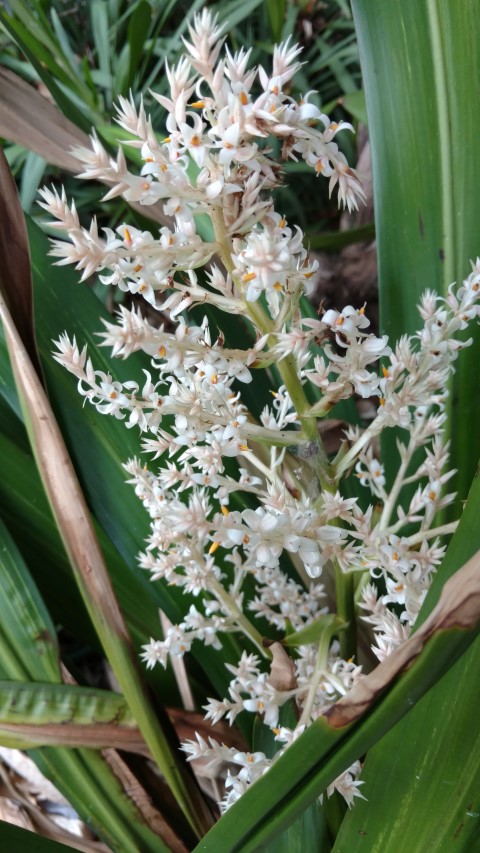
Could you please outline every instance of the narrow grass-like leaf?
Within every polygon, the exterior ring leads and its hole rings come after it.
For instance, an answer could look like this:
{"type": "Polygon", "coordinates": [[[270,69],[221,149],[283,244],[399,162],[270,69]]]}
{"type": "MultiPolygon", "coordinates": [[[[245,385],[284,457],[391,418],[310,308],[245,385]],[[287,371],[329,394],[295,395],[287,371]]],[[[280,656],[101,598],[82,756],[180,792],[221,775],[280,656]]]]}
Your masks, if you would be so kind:
{"type": "Polygon", "coordinates": [[[83,112],[65,92],[70,90],[72,83],[71,77],[52,57],[46,48],[30,34],[28,30],[21,22],[10,16],[4,11],[0,10],[0,23],[13,39],[28,59],[40,78],[51,93],[56,103],[65,115],[83,130],[88,131],[97,118],[95,111],[90,110],[87,105],[90,99],[88,93],[83,112]]]}
{"type": "Polygon", "coordinates": [[[43,183],[42,179],[45,172],[46,160],[34,152],[29,152],[26,158],[21,172],[20,191],[20,199],[22,207],[25,212],[29,213],[41,183],[43,183]]]}
{"type": "Polygon", "coordinates": [[[141,0],[135,4],[128,24],[127,37],[129,49],[128,66],[128,74],[126,82],[126,90],[132,83],[136,72],[142,58],[145,47],[145,42],[151,26],[152,20],[152,8],[146,0],[141,0]]]}
{"type": "Polygon", "coordinates": [[[36,587],[18,553],[15,545],[2,521],[0,519],[0,584],[2,591],[0,606],[0,676],[18,680],[34,678],[41,681],[61,682],[57,642],[55,629],[36,587]]]}

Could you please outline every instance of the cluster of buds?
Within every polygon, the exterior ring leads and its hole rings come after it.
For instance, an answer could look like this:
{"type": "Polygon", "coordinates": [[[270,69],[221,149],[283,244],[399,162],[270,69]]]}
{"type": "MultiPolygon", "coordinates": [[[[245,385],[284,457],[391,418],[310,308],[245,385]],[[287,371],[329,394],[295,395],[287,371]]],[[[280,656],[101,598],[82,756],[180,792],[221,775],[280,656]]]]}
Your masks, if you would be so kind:
{"type": "MultiPolygon", "coordinates": [[[[156,580],[179,586],[197,602],[185,607],[184,620],[142,648],[147,668],[184,655],[199,641],[220,650],[224,633],[243,634],[248,649],[234,668],[227,698],[208,700],[207,719],[234,721],[241,712],[258,714],[274,733],[279,755],[311,723],[363,676],[352,649],[339,637],[323,628],[334,607],[320,578],[334,577],[338,590],[347,574],[355,573],[362,618],[373,627],[375,655],[381,660],[409,635],[454,524],[435,527],[435,513],[454,499],[443,491],[448,478],[448,449],[441,438],[447,385],[460,345],[453,336],[479,314],[480,262],[460,288],[451,288],[446,300],[427,292],[420,307],[422,330],[392,349],[386,336],[372,335],[364,308],[349,306],[313,319],[302,315],[302,300],[317,266],[303,246],[303,234],[274,210],[272,192],[281,180],[281,160],[301,158],[338,190],[339,202],[351,210],[363,196],[360,182],[333,139],[350,124],[332,122],[306,95],[297,102],[290,91],[300,49],[288,43],[274,49],[272,72],[248,68],[250,51],[220,56],[224,40],[214,18],[204,10],[191,27],[186,57],[167,71],[172,97],[155,96],[167,112],[166,135],[159,139],[143,107],[121,98],[117,121],[135,137],[127,143],[140,149],[144,164],[139,175],[129,172],[122,150],[113,160],[94,136],[91,150],[77,150],[84,179],[100,179],[111,186],[106,198],[117,196],[146,205],[160,201],[173,221],[155,236],[125,224],[100,236],[95,222],[86,230],[63,194],[43,189],[43,205],[69,240],[54,240],[52,254],[82,271],[82,280],[97,272],[101,281],[142,297],[163,316],[155,325],[137,308],[120,307],[116,323],[106,323],[101,342],[120,358],[142,350],[151,361],[144,376],[122,383],[96,368],[87,353],[65,334],[58,339],[55,358],[77,378],[79,393],[100,411],[141,430],[143,450],[161,463],[158,469],[131,459],[124,468],[151,518],[151,531],[139,564],[156,580]],[[376,415],[366,429],[350,427],[337,457],[328,459],[317,424],[339,401],[355,395],[374,401],[376,415]],[[228,348],[221,334],[213,341],[207,318],[199,325],[187,324],[187,309],[205,304],[241,317],[251,331],[251,346],[228,348]],[[408,439],[398,442],[398,471],[389,492],[376,449],[381,430],[400,423],[408,439]],[[278,686],[270,675],[271,654],[261,635],[268,625],[269,635],[288,636],[293,649],[289,684],[278,686]],[[245,405],[245,390],[258,372],[274,365],[280,379],[258,420],[245,405]],[[342,478],[353,473],[374,498],[370,506],[342,495],[342,478]],[[317,641],[295,643],[295,635],[310,626],[317,641]],[[398,503],[403,488],[417,484],[407,508],[398,503]],[[285,707],[290,708],[290,726],[280,725],[285,707]]],[[[276,760],[259,753],[242,753],[199,737],[184,747],[190,759],[202,758],[213,770],[227,765],[225,809],[276,760]]],[[[350,805],[360,793],[358,761],[326,791],[338,790],[350,805]]]]}

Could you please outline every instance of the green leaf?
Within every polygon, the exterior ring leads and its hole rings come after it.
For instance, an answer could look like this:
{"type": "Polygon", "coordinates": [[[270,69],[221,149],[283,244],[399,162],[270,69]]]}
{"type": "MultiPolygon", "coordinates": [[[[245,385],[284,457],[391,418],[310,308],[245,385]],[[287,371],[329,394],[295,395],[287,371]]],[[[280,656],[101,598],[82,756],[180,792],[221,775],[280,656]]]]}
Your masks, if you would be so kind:
{"type": "MultiPolygon", "coordinates": [[[[372,159],[382,330],[395,339],[420,327],[416,306],[423,291],[429,288],[444,296],[451,282],[460,282],[469,273],[469,261],[479,254],[480,193],[471,190],[480,185],[480,116],[476,101],[480,83],[480,20],[477,0],[466,0],[459,15],[455,4],[433,0],[408,0],[393,4],[377,0],[354,0],[353,4],[366,96],[372,159]]],[[[449,425],[452,441],[452,465],[459,472],[448,485],[459,492],[458,503],[452,513],[455,517],[468,492],[480,451],[480,431],[471,427],[480,420],[479,373],[480,339],[477,334],[474,346],[460,355],[449,398],[449,425]]],[[[396,463],[394,437],[385,444],[384,458],[396,463]]]]}
{"type": "Polygon", "coordinates": [[[134,7],[128,24],[127,37],[129,48],[129,56],[128,75],[125,86],[126,91],[132,83],[144,53],[146,39],[150,29],[152,21],[152,9],[148,0],[140,0],[134,7]]]}
{"type": "Polygon", "coordinates": [[[109,35],[109,29],[108,10],[107,6],[103,0],[93,0],[90,4],[90,10],[92,30],[96,51],[96,57],[103,80],[102,84],[106,91],[107,99],[107,105],[110,106],[112,99],[112,93],[111,88],[112,84],[111,67],[110,63],[111,49],[109,35]]]}
{"type": "Polygon", "coordinates": [[[325,614],[305,627],[294,633],[287,635],[281,643],[288,647],[293,647],[305,644],[313,643],[317,643],[321,640],[324,642],[330,641],[332,637],[348,627],[348,624],[334,614],[325,614]]]}
{"type": "MultiPolygon", "coordinates": [[[[368,754],[362,776],[367,803],[360,800],[345,819],[334,849],[335,853],[364,851],[367,838],[369,853],[393,849],[400,851],[419,850],[433,850],[445,853],[475,850],[479,838],[480,796],[478,785],[478,768],[480,761],[480,734],[478,716],[480,700],[480,683],[478,677],[478,662],[480,643],[478,639],[468,651],[419,703],[408,716],[397,724],[368,754]]],[[[438,599],[442,579],[449,576],[479,548],[478,519],[480,508],[480,480],[477,476],[458,531],[451,543],[441,570],[441,577],[436,576],[418,622],[419,626],[438,599]]]]}
{"type": "Polygon", "coordinates": [[[268,16],[271,28],[273,40],[276,42],[280,42],[282,35],[282,29],[285,18],[286,6],[285,0],[267,0],[267,6],[268,16]]]}
{"type": "Polygon", "coordinates": [[[0,584],[2,591],[0,602],[0,672],[3,676],[9,678],[60,682],[60,674],[57,643],[55,630],[45,606],[9,533],[0,519],[0,584]]]}
{"type": "Polygon", "coordinates": [[[348,245],[360,242],[375,240],[375,227],[374,223],[368,223],[366,224],[346,231],[324,232],[317,234],[307,235],[306,239],[312,249],[331,251],[338,251],[348,245]]]}
{"type": "Polygon", "coordinates": [[[66,853],[71,850],[70,845],[65,845],[11,824],[0,820],[0,847],[10,853],[25,853],[28,849],[28,853],[66,853]]]}
{"type": "Polygon", "coordinates": [[[60,66],[45,47],[31,35],[28,29],[18,20],[7,15],[5,11],[0,10],[0,23],[18,45],[33,67],[42,81],[51,93],[56,103],[65,115],[79,127],[88,132],[95,121],[95,113],[90,111],[90,106],[88,93],[82,92],[86,98],[83,111],[74,101],[71,75],[60,66]]]}

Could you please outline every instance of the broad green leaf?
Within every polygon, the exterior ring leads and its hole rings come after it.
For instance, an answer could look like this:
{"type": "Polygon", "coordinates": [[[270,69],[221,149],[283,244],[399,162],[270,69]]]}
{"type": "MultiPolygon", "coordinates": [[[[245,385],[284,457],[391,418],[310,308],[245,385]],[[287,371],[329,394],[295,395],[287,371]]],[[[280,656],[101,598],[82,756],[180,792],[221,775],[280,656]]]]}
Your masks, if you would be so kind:
{"type": "MultiPolygon", "coordinates": [[[[445,295],[451,282],[461,282],[470,271],[469,261],[480,253],[478,225],[480,218],[480,194],[471,189],[480,186],[480,116],[477,106],[477,93],[480,87],[480,19],[477,0],[464,0],[460,15],[457,5],[443,0],[405,0],[401,3],[386,3],[382,0],[354,0],[353,4],[366,96],[372,160],[382,328],[395,340],[405,333],[413,333],[421,324],[416,308],[421,293],[428,288],[445,295]]],[[[479,374],[480,338],[472,326],[476,344],[459,357],[449,399],[449,429],[452,439],[452,467],[459,469],[453,481],[459,494],[458,510],[467,494],[480,453],[480,431],[471,427],[480,420],[479,374]]],[[[393,440],[385,444],[385,459],[397,458],[393,440]]]]}

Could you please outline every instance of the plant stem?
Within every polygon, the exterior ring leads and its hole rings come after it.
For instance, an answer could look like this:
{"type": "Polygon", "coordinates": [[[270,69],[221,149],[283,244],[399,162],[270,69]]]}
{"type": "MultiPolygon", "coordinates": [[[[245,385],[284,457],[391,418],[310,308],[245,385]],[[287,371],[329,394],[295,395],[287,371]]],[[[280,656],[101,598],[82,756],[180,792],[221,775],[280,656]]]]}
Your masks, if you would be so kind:
{"type": "Polygon", "coordinates": [[[334,568],[335,574],[335,582],[337,615],[348,624],[347,628],[339,634],[340,650],[340,656],[346,661],[357,653],[357,640],[355,602],[354,594],[355,592],[355,579],[353,573],[344,573],[336,561],[334,568]]]}
{"type": "Polygon", "coordinates": [[[238,606],[233,598],[225,589],[220,582],[211,577],[209,584],[216,597],[225,607],[243,633],[251,640],[261,653],[263,657],[270,658],[272,654],[263,646],[263,637],[243,613],[238,606]]]}

